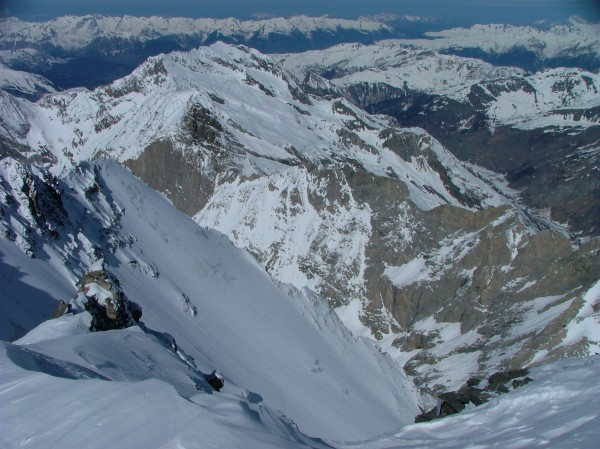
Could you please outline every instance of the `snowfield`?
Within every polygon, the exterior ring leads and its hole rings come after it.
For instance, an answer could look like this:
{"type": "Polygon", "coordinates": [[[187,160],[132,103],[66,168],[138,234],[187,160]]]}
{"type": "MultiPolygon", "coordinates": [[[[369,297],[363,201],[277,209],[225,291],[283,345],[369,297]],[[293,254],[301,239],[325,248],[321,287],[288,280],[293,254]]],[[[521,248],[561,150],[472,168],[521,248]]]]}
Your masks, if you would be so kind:
{"type": "Polygon", "coordinates": [[[298,432],[293,422],[261,405],[260,395],[229,386],[227,393],[213,393],[187,388],[188,398],[184,397],[186,380],[180,359],[150,336],[136,329],[72,336],[30,345],[1,344],[0,355],[0,420],[3,430],[0,441],[3,448],[81,448],[127,447],[132,448],[293,448],[297,447],[355,449],[434,448],[487,448],[504,447],[526,449],[534,447],[596,449],[599,435],[600,385],[597,381],[600,371],[599,356],[582,359],[570,359],[533,369],[530,374],[534,381],[489,403],[434,422],[407,425],[390,434],[355,443],[308,438],[298,432]],[[90,370],[66,359],[75,359],[86,364],[96,363],[96,370],[90,370]],[[120,374],[118,379],[111,380],[99,375],[99,371],[120,374]],[[64,359],[42,355],[41,349],[50,352],[51,348],[64,359]]]}

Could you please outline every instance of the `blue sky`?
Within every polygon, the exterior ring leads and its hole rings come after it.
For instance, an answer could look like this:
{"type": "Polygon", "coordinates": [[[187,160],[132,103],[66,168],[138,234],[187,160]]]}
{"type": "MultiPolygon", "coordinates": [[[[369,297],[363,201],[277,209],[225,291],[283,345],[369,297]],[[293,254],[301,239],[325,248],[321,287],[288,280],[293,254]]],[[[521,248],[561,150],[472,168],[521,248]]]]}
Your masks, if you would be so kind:
{"type": "Polygon", "coordinates": [[[529,23],[539,20],[564,20],[574,14],[591,21],[600,21],[600,0],[0,0],[0,15],[14,15],[22,18],[43,20],[67,14],[77,15],[95,13],[110,15],[121,15],[125,14],[143,16],[156,15],[198,17],[236,17],[244,19],[253,17],[272,16],[287,16],[299,14],[352,18],[361,15],[372,15],[382,13],[392,13],[400,15],[420,15],[455,24],[486,23],[494,22],[529,23]]]}

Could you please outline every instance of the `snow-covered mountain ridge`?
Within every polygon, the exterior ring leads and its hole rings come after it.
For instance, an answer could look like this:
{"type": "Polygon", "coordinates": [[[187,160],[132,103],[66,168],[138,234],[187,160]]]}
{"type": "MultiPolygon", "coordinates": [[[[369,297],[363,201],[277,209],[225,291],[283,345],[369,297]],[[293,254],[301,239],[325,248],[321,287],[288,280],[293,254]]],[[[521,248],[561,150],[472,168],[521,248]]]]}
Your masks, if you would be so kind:
{"type": "Polygon", "coordinates": [[[235,19],[202,19],[153,17],[116,17],[89,15],[81,17],[70,16],[57,18],[48,22],[28,22],[13,18],[0,19],[0,61],[15,70],[24,70],[44,76],[62,89],[83,86],[92,88],[109,83],[128,74],[148,57],[177,50],[188,50],[220,41],[238,44],[244,44],[266,51],[296,51],[314,48],[322,48],[340,42],[369,42],[398,35],[396,31],[385,22],[367,18],[352,20],[302,16],[242,21],[235,19]]]}
{"type": "Polygon", "coordinates": [[[41,76],[21,71],[10,69],[3,64],[0,63],[0,89],[17,94],[23,95],[33,99],[43,93],[56,92],[56,89],[46,80],[41,76]]]}
{"type": "Polygon", "coordinates": [[[460,55],[482,59],[497,65],[513,65],[535,71],[547,67],[581,67],[593,71],[598,65],[598,26],[574,19],[565,25],[526,27],[499,25],[475,26],[469,29],[454,29],[428,33],[422,39],[407,38],[411,36],[423,36],[426,26],[415,28],[414,23],[427,23],[427,19],[411,17],[380,17],[345,20],[326,17],[297,17],[242,21],[234,19],[200,19],[147,17],[67,16],[44,22],[27,22],[12,18],[0,19],[0,61],[12,69],[29,71],[45,77],[60,88],[85,86],[91,88],[106,84],[124,76],[150,56],[177,50],[188,50],[220,41],[247,45],[266,53],[298,52],[313,49],[323,49],[342,42],[372,43],[381,39],[403,38],[403,42],[443,53],[460,55]]]}
{"type": "MultiPolygon", "coordinates": [[[[46,22],[28,22],[13,18],[1,19],[0,47],[5,50],[25,48],[37,48],[43,44],[66,50],[81,50],[89,46],[97,39],[109,40],[115,38],[143,42],[167,36],[192,37],[197,39],[197,45],[214,42],[214,37],[240,39],[240,43],[248,43],[253,39],[267,39],[277,35],[310,36],[314,33],[342,34],[349,31],[372,36],[372,39],[391,36],[398,31],[388,24],[390,20],[379,20],[375,18],[362,18],[354,20],[319,17],[296,16],[287,18],[275,18],[258,20],[178,18],[86,15],[88,16],[65,16],[46,22]]],[[[598,25],[572,18],[568,23],[542,27],[506,25],[502,24],[476,25],[470,28],[458,28],[426,33],[427,39],[408,39],[404,41],[434,50],[455,52],[460,50],[477,49],[489,55],[501,55],[517,50],[532,52],[543,61],[563,57],[581,57],[587,55],[597,58],[600,53],[600,41],[598,37],[598,25]]],[[[407,17],[403,18],[394,17],[394,20],[417,21],[425,19],[407,17]]],[[[109,54],[120,50],[108,47],[105,51],[109,54]]]]}
{"type": "MultiPolygon", "coordinates": [[[[309,37],[314,32],[338,33],[342,31],[354,31],[365,34],[386,33],[391,34],[392,29],[383,23],[365,18],[356,20],[301,16],[245,21],[233,18],[223,19],[200,18],[138,17],[128,16],[116,17],[96,15],[86,16],[65,16],[46,22],[29,22],[14,18],[1,19],[1,28],[0,45],[4,48],[18,49],[43,44],[70,51],[84,49],[97,39],[109,40],[115,38],[131,41],[144,42],[166,36],[193,37],[201,44],[213,39],[215,35],[224,38],[237,38],[247,40],[253,37],[267,39],[272,35],[305,35],[309,37]]],[[[116,47],[107,52],[118,52],[116,47]]]]}
{"type": "Polygon", "coordinates": [[[307,163],[317,164],[354,163],[377,175],[394,176],[407,179],[412,198],[420,207],[429,208],[442,204],[500,205],[503,201],[497,193],[466,170],[434,140],[419,130],[396,130],[386,118],[368,115],[342,98],[327,100],[309,97],[271,60],[250,49],[219,44],[206,48],[151,58],[127,77],[94,91],[74,90],[48,96],[36,103],[6,98],[5,104],[17,104],[13,116],[24,117],[26,123],[17,128],[28,128],[26,135],[7,125],[5,136],[18,136],[14,142],[32,149],[27,157],[44,157],[52,160],[48,167],[56,174],[63,173],[77,162],[110,155],[121,162],[138,159],[154,143],[168,139],[207,156],[223,150],[235,169],[245,176],[270,173],[292,165],[307,163]],[[398,154],[393,141],[398,138],[414,142],[414,154],[398,154]]]}
{"type": "Polygon", "coordinates": [[[425,33],[431,40],[417,40],[418,44],[429,48],[454,54],[469,54],[469,51],[479,51],[478,57],[486,56],[492,61],[509,61],[505,56],[513,53],[519,66],[519,56],[533,68],[548,66],[556,67],[566,65],[570,66],[574,63],[578,66],[583,65],[590,68],[597,67],[598,59],[600,55],[600,24],[587,22],[577,18],[572,18],[568,23],[555,25],[543,28],[531,26],[518,26],[502,24],[476,25],[470,28],[459,28],[435,32],[425,33]]]}
{"type": "MultiPolygon", "coordinates": [[[[537,233],[548,222],[532,216],[501,183],[489,184],[490,175],[476,167],[465,168],[422,129],[398,129],[387,117],[368,115],[343,98],[326,98],[309,95],[271,59],[247,48],[217,44],[205,49],[152,57],[129,76],[94,91],[80,89],[47,96],[35,104],[5,95],[4,107],[11,112],[4,128],[6,146],[24,159],[41,161],[56,174],[65,173],[75,164],[89,159],[111,157],[122,162],[204,226],[214,227],[251,252],[271,275],[300,289],[310,287],[325,297],[355,332],[380,339],[380,344],[402,361],[423,384],[449,390],[472,376],[535,360],[539,343],[564,323],[575,319],[583,296],[599,275],[594,240],[575,250],[564,236],[551,230],[537,233]],[[551,296],[555,307],[526,332],[519,330],[520,314],[551,296]],[[559,281],[571,268],[578,273],[565,282],[559,281]],[[499,338],[509,328],[515,328],[512,338],[499,338]]],[[[549,358],[562,354],[561,336],[546,348],[549,358]]],[[[576,341],[568,351],[588,351],[587,342],[576,341]]]]}
{"type": "Polygon", "coordinates": [[[495,66],[477,59],[441,54],[428,48],[400,41],[390,41],[372,45],[339,45],[323,51],[275,56],[304,85],[316,92],[343,94],[368,111],[391,115],[405,126],[417,126],[426,129],[461,159],[505,174],[512,188],[523,192],[523,200],[532,208],[547,211],[552,219],[568,224],[573,235],[597,235],[598,140],[600,136],[600,79],[597,73],[575,68],[558,68],[529,73],[517,68],[495,66]],[[319,76],[328,77],[327,83],[319,81],[319,76]]]}
{"type": "Polygon", "coordinates": [[[532,74],[515,67],[495,66],[477,59],[441,54],[430,49],[399,41],[389,41],[373,45],[341,44],[326,50],[273,56],[301,83],[309,74],[325,75],[340,91],[350,91],[353,98],[366,107],[378,102],[392,100],[396,90],[396,97],[401,97],[402,93],[415,92],[442,97],[464,103],[480,89],[487,97],[483,99],[487,123],[490,128],[505,125],[526,129],[537,128],[545,126],[572,127],[584,127],[598,125],[598,114],[587,115],[576,111],[592,110],[600,106],[600,79],[598,74],[580,69],[550,69],[532,74]],[[366,92],[358,92],[361,87],[366,92]]]}

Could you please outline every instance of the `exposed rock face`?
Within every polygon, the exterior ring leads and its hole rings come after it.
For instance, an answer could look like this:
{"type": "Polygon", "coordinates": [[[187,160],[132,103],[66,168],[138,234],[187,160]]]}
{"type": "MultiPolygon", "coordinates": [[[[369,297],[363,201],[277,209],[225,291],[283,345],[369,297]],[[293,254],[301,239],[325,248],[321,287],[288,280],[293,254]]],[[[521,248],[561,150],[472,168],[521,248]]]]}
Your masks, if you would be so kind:
{"type": "Polygon", "coordinates": [[[183,149],[177,148],[172,141],[166,140],[156,142],[148,146],[146,150],[136,159],[126,160],[125,165],[152,187],[167,194],[174,206],[190,215],[194,214],[205,205],[213,191],[220,164],[215,160],[214,166],[207,162],[210,156],[183,149]]]}
{"type": "Polygon", "coordinates": [[[223,388],[224,384],[224,380],[223,376],[219,371],[215,370],[209,374],[205,376],[205,380],[217,391],[219,391],[223,388]]]}
{"type": "MultiPolygon", "coordinates": [[[[573,235],[598,236],[600,231],[598,220],[600,179],[599,175],[598,142],[600,134],[598,103],[600,79],[595,71],[560,68],[530,73],[515,67],[516,59],[505,67],[491,65],[473,57],[465,58],[432,50],[428,42],[413,43],[387,42],[368,46],[342,45],[323,52],[309,52],[298,55],[283,55],[278,59],[300,80],[306,80],[312,90],[327,95],[336,88],[369,112],[391,115],[403,126],[417,126],[423,128],[440,141],[459,158],[505,175],[511,187],[521,192],[525,204],[568,226],[573,235]],[[320,75],[327,78],[329,83],[310,83],[320,75]]],[[[500,40],[505,31],[498,29],[500,40]]],[[[595,33],[586,36],[595,41],[595,33]]],[[[460,50],[445,48],[450,53],[460,50]]]]}
{"type": "Polygon", "coordinates": [[[32,257],[36,257],[36,253],[45,238],[58,239],[60,230],[64,224],[67,216],[61,197],[61,187],[58,179],[44,170],[34,169],[28,166],[19,164],[13,160],[6,159],[0,162],[0,170],[4,179],[0,178],[0,194],[2,198],[0,205],[0,217],[8,217],[18,212],[14,220],[3,220],[0,226],[0,231],[4,238],[15,241],[23,251],[32,257]]]}
{"type": "Polygon", "coordinates": [[[62,300],[59,300],[53,313],[51,317],[52,319],[57,318],[64,315],[68,312],[70,307],[69,304],[61,299],[62,300]]]}
{"type": "Polygon", "coordinates": [[[472,375],[519,368],[532,361],[539,351],[545,351],[548,358],[583,352],[582,346],[561,346],[568,324],[576,318],[586,293],[600,277],[600,242],[593,239],[575,249],[567,237],[551,228],[540,232],[533,226],[524,211],[508,206],[473,210],[447,205],[428,210],[419,209],[408,199],[406,183],[395,177],[378,177],[360,169],[344,166],[335,168],[294,169],[265,181],[234,184],[236,192],[218,189],[207,207],[197,216],[197,220],[229,235],[235,243],[250,250],[274,277],[301,287],[309,286],[328,298],[332,307],[339,308],[342,317],[350,310],[359,310],[357,316],[375,337],[391,343],[390,351],[399,350],[407,360],[406,367],[418,383],[442,391],[453,386],[456,369],[450,360],[459,360],[462,382],[472,375]],[[274,207],[277,215],[270,218],[265,206],[274,207]],[[230,221],[228,213],[237,210],[236,220],[230,221]],[[525,324],[535,317],[539,317],[532,326],[525,324]]]}
{"type": "Polygon", "coordinates": [[[392,115],[403,125],[422,127],[438,139],[459,158],[506,175],[511,187],[522,192],[522,200],[534,209],[547,210],[552,219],[569,225],[573,234],[596,235],[600,232],[598,218],[600,211],[597,143],[600,137],[600,126],[588,126],[598,122],[597,105],[586,106],[585,95],[598,95],[597,81],[582,73],[568,71],[563,74],[552,72],[547,75],[549,84],[554,81],[550,93],[563,99],[552,108],[544,104],[550,102],[548,92],[541,91],[541,82],[518,76],[473,84],[464,98],[432,92],[424,92],[414,88],[399,89],[381,84],[358,83],[347,86],[346,91],[351,98],[371,112],[392,115]],[[514,98],[512,106],[516,117],[523,116],[523,122],[512,122],[505,118],[506,98],[514,98]],[[565,126],[551,117],[565,118],[565,126]],[[539,108],[538,117],[528,110],[539,108]],[[533,121],[523,126],[527,120],[533,121]]]}
{"type": "Polygon", "coordinates": [[[487,125],[480,110],[474,105],[459,104],[455,101],[428,96],[417,102],[407,98],[385,101],[369,106],[369,111],[394,115],[403,125],[424,127],[460,158],[498,172],[505,173],[511,187],[523,192],[522,197],[525,203],[536,209],[548,210],[551,218],[559,222],[568,224],[573,234],[598,235],[600,228],[597,217],[600,213],[598,167],[600,163],[597,151],[585,151],[594,146],[600,137],[600,126],[574,131],[557,128],[520,129],[507,126],[499,126],[492,130],[487,125]],[[407,101],[413,105],[407,111],[405,106],[407,101]],[[465,128],[465,121],[469,123],[470,127],[465,128]]]}

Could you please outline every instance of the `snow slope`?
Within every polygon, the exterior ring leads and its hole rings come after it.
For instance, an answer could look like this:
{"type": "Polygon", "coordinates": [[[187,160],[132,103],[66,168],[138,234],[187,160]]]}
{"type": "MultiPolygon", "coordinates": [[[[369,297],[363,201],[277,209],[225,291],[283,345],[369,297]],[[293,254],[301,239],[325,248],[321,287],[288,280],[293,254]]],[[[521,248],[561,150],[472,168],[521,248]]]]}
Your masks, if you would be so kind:
{"type": "MultiPolygon", "coordinates": [[[[114,380],[137,380],[154,377],[152,363],[160,372],[162,364],[153,360],[155,350],[130,348],[127,342],[138,337],[144,342],[157,339],[168,346],[175,339],[182,355],[197,372],[208,373],[218,368],[226,378],[225,394],[246,389],[268,409],[282,411],[307,435],[336,439],[359,440],[391,431],[400,424],[410,422],[418,411],[416,392],[398,365],[376,349],[372,343],[354,338],[321,300],[312,293],[277,283],[245,252],[236,248],[223,234],[201,228],[188,217],[174,209],[170,203],[113,161],[80,167],[58,185],[66,216],[59,217],[63,224],[52,239],[36,240],[34,236],[45,232],[38,224],[53,222],[52,208],[44,207],[29,220],[22,211],[28,207],[25,199],[11,199],[10,216],[19,217],[28,227],[20,235],[16,224],[10,228],[16,246],[24,240],[39,242],[30,248],[36,258],[28,261],[14,252],[3,253],[3,263],[10,266],[24,265],[20,270],[28,274],[17,281],[21,288],[32,287],[20,301],[37,300],[35,289],[44,273],[51,275],[62,288],[103,257],[109,272],[116,277],[129,299],[141,305],[146,333],[134,329],[113,333],[60,337],[60,320],[51,325],[52,331],[42,330],[22,341],[34,350],[78,365],[114,380]],[[94,348],[102,339],[108,339],[106,352],[94,348]],[[141,364],[145,374],[141,374],[128,363],[141,364]],[[49,335],[60,338],[44,343],[49,335]],[[39,273],[33,264],[45,266],[39,273]]],[[[2,316],[16,316],[20,304],[2,299],[2,316]]],[[[157,386],[151,382],[147,386],[133,387],[131,395],[143,395],[157,386]]],[[[195,385],[181,374],[175,383],[187,391],[195,385]]],[[[4,162],[13,165],[11,173],[24,173],[18,162],[4,162]]],[[[37,182],[38,199],[44,197],[42,185],[37,182]]]]}
{"type": "Polygon", "coordinates": [[[259,395],[242,390],[210,394],[204,387],[188,390],[189,398],[183,398],[181,385],[188,383],[182,361],[150,336],[134,329],[97,334],[85,334],[83,340],[73,335],[52,341],[44,340],[28,345],[0,344],[0,395],[5,405],[0,410],[3,431],[0,442],[4,448],[88,447],[93,448],[118,447],[139,448],[292,448],[296,447],[362,449],[418,448],[422,449],[475,447],[480,448],[509,447],[519,449],[535,447],[592,449],[596,447],[599,431],[600,388],[597,380],[600,370],[598,356],[581,359],[569,359],[533,369],[528,374],[534,381],[486,404],[437,421],[402,426],[387,434],[357,442],[327,441],[310,439],[298,432],[291,421],[261,405],[259,395]],[[52,357],[41,352],[54,352],[52,357]],[[133,348],[136,357],[130,357],[133,348]]]}
{"type": "MultiPolygon", "coordinates": [[[[33,448],[61,447],[66,448],[86,447],[91,448],[124,447],[133,448],[164,448],[168,447],[205,448],[267,447],[271,448],[326,447],[318,441],[309,439],[298,432],[292,422],[256,403],[249,402],[243,391],[221,395],[197,392],[189,397],[182,397],[172,384],[173,378],[157,379],[165,370],[180,371],[183,379],[186,368],[179,359],[155,341],[139,331],[128,330],[120,333],[115,332],[97,339],[89,338],[86,343],[102,348],[102,356],[94,358],[118,369],[131,368],[125,374],[114,380],[74,363],[44,355],[27,347],[1,342],[0,371],[2,378],[0,393],[5,405],[0,411],[3,432],[0,441],[4,448],[28,447],[33,448]],[[160,374],[144,371],[141,366],[146,362],[148,367],[156,366],[157,360],[164,364],[160,374]]],[[[72,335],[55,343],[68,344],[76,339],[72,335]]],[[[86,347],[78,347],[79,353],[86,358],[86,347]]]]}
{"type": "Polygon", "coordinates": [[[348,449],[382,449],[419,448],[423,449],[444,448],[452,449],[509,447],[516,449],[527,449],[537,447],[544,447],[556,449],[592,449],[597,447],[600,427],[600,385],[597,381],[600,370],[600,360],[597,355],[586,359],[568,359],[531,370],[530,376],[534,381],[486,404],[437,421],[406,426],[398,432],[372,441],[339,446],[348,449]]]}

